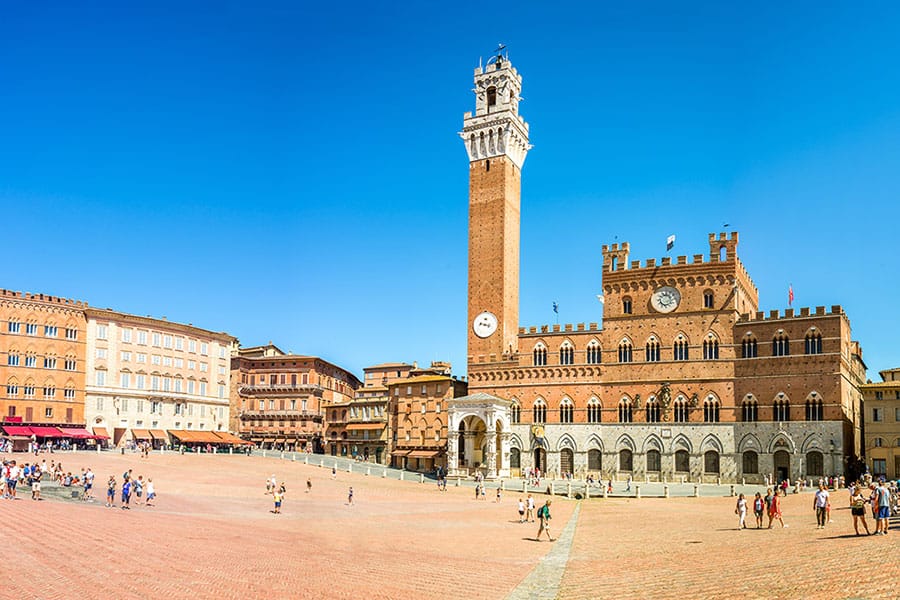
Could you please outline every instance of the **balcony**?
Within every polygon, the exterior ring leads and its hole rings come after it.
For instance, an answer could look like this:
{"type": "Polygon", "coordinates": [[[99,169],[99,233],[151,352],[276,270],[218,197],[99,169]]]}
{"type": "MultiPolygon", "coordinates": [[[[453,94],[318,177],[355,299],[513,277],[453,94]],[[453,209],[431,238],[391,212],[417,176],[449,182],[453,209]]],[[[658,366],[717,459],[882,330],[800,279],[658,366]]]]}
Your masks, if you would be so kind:
{"type": "Polygon", "coordinates": [[[323,395],[324,387],[313,384],[263,384],[251,385],[250,384],[238,384],[238,393],[242,395],[267,394],[282,394],[287,395],[291,394],[300,395],[312,395],[321,398],[323,395]]]}

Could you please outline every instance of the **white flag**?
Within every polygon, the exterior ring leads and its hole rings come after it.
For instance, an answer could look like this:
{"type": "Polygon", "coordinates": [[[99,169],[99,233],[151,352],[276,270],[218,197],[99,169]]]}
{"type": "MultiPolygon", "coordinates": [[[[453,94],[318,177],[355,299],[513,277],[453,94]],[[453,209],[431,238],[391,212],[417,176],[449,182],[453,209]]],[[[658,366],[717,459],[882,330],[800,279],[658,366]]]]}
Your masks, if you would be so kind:
{"type": "Polygon", "coordinates": [[[666,244],[666,250],[668,251],[672,249],[674,245],[676,237],[675,235],[671,235],[667,237],[666,244]]]}

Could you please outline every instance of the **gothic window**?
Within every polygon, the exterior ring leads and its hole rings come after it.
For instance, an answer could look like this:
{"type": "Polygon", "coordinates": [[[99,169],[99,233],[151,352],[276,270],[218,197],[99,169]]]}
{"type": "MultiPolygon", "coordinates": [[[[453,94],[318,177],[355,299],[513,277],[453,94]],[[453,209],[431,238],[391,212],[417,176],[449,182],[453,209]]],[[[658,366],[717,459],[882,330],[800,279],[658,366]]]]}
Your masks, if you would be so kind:
{"type": "Polygon", "coordinates": [[[689,422],[689,408],[686,400],[680,395],[675,401],[673,405],[673,417],[675,422],[689,422]]]}
{"type": "Polygon", "coordinates": [[[520,407],[518,403],[514,403],[511,407],[511,422],[515,424],[520,423],[520,407]]]}
{"type": "Polygon", "coordinates": [[[618,352],[618,358],[620,363],[628,363],[632,362],[633,352],[631,343],[627,339],[621,341],[619,345],[618,352]]]}
{"type": "Polygon", "coordinates": [[[754,422],[758,421],[758,402],[754,399],[747,399],[742,402],[741,408],[742,412],[742,422],[754,422]]]}
{"type": "Polygon", "coordinates": [[[806,335],[805,340],[805,354],[822,354],[822,336],[818,333],[811,333],[806,335]]]}
{"type": "Polygon", "coordinates": [[[601,471],[602,465],[602,455],[600,451],[596,449],[592,449],[588,451],[588,470],[598,472],[596,471],[601,471]]]}
{"type": "Polygon", "coordinates": [[[594,340],[587,346],[586,355],[586,362],[589,364],[601,364],[601,353],[599,344],[594,340]]]}
{"type": "Polygon", "coordinates": [[[646,455],[647,467],[647,472],[660,472],[661,468],[661,456],[658,450],[652,449],[654,450],[648,450],[646,455]]]}
{"type": "Polygon", "coordinates": [[[746,338],[742,340],[742,358],[757,358],[758,354],[758,341],[754,338],[746,338]]]}
{"type": "Polygon", "coordinates": [[[790,421],[790,405],[788,400],[779,398],[775,402],[773,408],[775,421],[782,422],[790,421]]]}
{"type": "Polygon", "coordinates": [[[631,402],[627,398],[623,398],[619,403],[618,408],[618,412],[619,422],[624,423],[631,423],[633,419],[633,410],[631,402]]]}
{"type": "Polygon", "coordinates": [[[559,360],[561,365],[570,365],[574,363],[574,348],[566,341],[561,347],[559,351],[559,360]]]}
{"type": "Polygon", "coordinates": [[[619,471],[633,471],[633,454],[631,450],[627,449],[624,449],[619,452],[619,471]]]}
{"type": "Polygon", "coordinates": [[[654,397],[648,399],[645,409],[646,422],[652,423],[656,423],[660,421],[660,406],[654,397]]]}
{"type": "Polygon", "coordinates": [[[510,468],[516,469],[520,468],[520,450],[517,448],[510,448],[510,468]]]}
{"type": "Polygon", "coordinates": [[[708,397],[704,402],[704,422],[711,423],[719,422],[720,412],[719,401],[713,397],[708,397]]]}
{"type": "Polygon", "coordinates": [[[658,341],[655,337],[651,337],[646,344],[645,349],[646,362],[660,362],[660,345],[658,341]]]}
{"type": "Polygon", "coordinates": [[[712,291],[706,290],[703,295],[704,308],[709,309],[714,308],[714,296],[712,291]]]}
{"type": "Polygon", "coordinates": [[[629,296],[622,299],[623,307],[623,314],[632,314],[632,300],[629,296]]]}
{"type": "Polygon", "coordinates": [[[601,406],[598,400],[592,397],[588,402],[587,409],[587,415],[589,423],[601,423],[601,406]]]}
{"type": "Polygon", "coordinates": [[[497,101],[497,92],[496,87],[491,86],[487,90],[487,106],[490,107],[495,106],[497,101]]]}
{"type": "Polygon", "coordinates": [[[717,451],[709,450],[704,455],[704,473],[719,474],[719,455],[717,451]]]}
{"type": "Polygon", "coordinates": [[[690,459],[688,451],[682,449],[675,452],[675,471],[685,473],[690,471],[690,459]]]}
{"type": "Polygon", "coordinates": [[[533,408],[533,423],[546,423],[546,412],[547,408],[544,400],[539,398],[539,399],[535,401],[533,408]]]}
{"type": "Polygon", "coordinates": [[[573,423],[573,415],[574,409],[572,401],[568,398],[564,398],[560,404],[560,423],[569,424],[573,423]]]}
{"type": "Polygon", "coordinates": [[[772,356],[787,356],[790,354],[789,347],[789,339],[787,335],[782,332],[777,335],[773,338],[773,347],[772,356]]]}
{"type": "Polygon", "coordinates": [[[754,451],[745,451],[742,455],[742,472],[745,474],[759,474],[758,465],[758,454],[754,451]]]}
{"type": "Polygon", "coordinates": [[[823,454],[818,451],[811,451],[806,455],[807,465],[806,473],[811,476],[824,476],[824,465],[823,454]]]}
{"type": "Polygon", "coordinates": [[[704,360],[715,360],[719,358],[719,345],[718,341],[713,334],[709,334],[703,344],[703,356],[704,360]]]}
{"type": "Polygon", "coordinates": [[[685,339],[683,335],[679,334],[673,346],[673,358],[677,361],[687,361],[689,357],[688,347],[689,348],[687,340],[685,339]]]}
{"type": "Polygon", "coordinates": [[[823,404],[821,398],[814,398],[807,399],[805,408],[806,420],[809,421],[823,421],[823,404]]]}
{"type": "Polygon", "coordinates": [[[547,363],[547,349],[542,343],[538,343],[535,347],[533,351],[533,366],[545,366],[547,363]]]}

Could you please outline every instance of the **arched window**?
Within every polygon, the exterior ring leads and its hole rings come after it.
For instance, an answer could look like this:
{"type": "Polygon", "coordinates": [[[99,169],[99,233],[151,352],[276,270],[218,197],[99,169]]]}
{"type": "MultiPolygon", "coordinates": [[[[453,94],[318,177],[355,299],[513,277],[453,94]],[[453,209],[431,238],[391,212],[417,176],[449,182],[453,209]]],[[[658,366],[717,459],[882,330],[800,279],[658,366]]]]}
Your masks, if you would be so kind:
{"type": "Polygon", "coordinates": [[[511,421],[514,425],[520,423],[521,414],[520,407],[518,403],[513,403],[510,410],[511,416],[511,421]]]}
{"type": "Polygon", "coordinates": [[[720,410],[718,399],[710,395],[704,402],[704,422],[711,423],[719,422],[720,410]]]}
{"type": "Polygon", "coordinates": [[[586,362],[589,364],[601,364],[601,352],[600,345],[595,341],[597,340],[592,340],[587,347],[586,354],[586,362]]]}
{"type": "Polygon", "coordinates": [[[790,354],[789,343],[789,339],[787,335],[782,332],[773,337],[773,347],[772,356],[787,356],[790,354]]]}
{"type": "Polygon", "coordinates": [[[674,422],[689,422],[689,407],[686,399],[682,396],[678,396],[673,404],[674,422]]]}
{"type": "Polygon", "coordinates": [[[704,341],[703,344],[703,356],[704,360],[715,360],[719,358],[719,343],[716,337],[711,332],[704,341]]]}
{"type": "Polygon", "coordinates": [[[704,308],[709,309],[714,309],[714,296],[712,291],[708,290],[703,293],[703,304],[704,308]]]}
{"type": "Polygon", "coordinates": [[[602,455],[599,449],[592,449],[588,451],[588,471],[601,471],[602,467],[602,455]]]}
{"type": "Polygon", "coordinates": [[[533,366],[545,366],[547,363],[547,349],[542,343],[538,343],[535,347],[533,351],[533,366]]]}
{"type": "Polygon", "coordinates": [[[685,473],[690,471],[690,459],[689,454],[687,450],[680,449],[675,452],[675,472],[685,473]]]}
{"type": "Polygon", "coordinates": [[[633,419],[633,411],[631,402],[628,398],[624,398],[620,400],[618,406],[618,410],[619,422],[626,423],[631,423],[633,419]]]}
{"type": "Polygon", "coordinates": [[[651,336],[647,342],[645,348],[646,362],[656,362],[660,361],[660,346],[659,342],[655,336],[651,336]]]}
{"type": "Polygon", "coordinates": [[[539,398],[534,402],[533,408],[533,423],[546,423],[546,411],[547,409],[546,404],[543,399],[539,398]]]}
{"type": "Polygon", "coordinates": [[[758,465],[758,454],[754,451],[745,451],[742,456],[742,472],[745,474],[759,474],[758,465]]]}
{"type": "Polygon", "coordinates": [[[679,334],[673,346],[673,359],[677,361],[685,361],[689,359],[689,349],[688,342],[682,334],[679,334]]]}
{"type": "Polygon", "coordinates": [[[618,357],[620,363],[628,363],[632,362],[632,357],[633,355],[631,342],[624,338],[620,343],[618,349],[618,357]]]}
{"type": "Polygon", "coordinates": [[[741,407],[742,421],[747,422],[758,422],[758,402],[754,399],[745,399],[742,403],[741,407]]]}
{"type": "Polygon", "coordinates": [[[651,396],[646,403],[645,412],[646,422],[651,423],[655,423],[660,422],[660,405],[656,398],[651,396]]]}
{"type": "Polygon", "coordinates": [[[811,332],[806,335],[805,340],[805,354],[822,354],[822,337],[820,333],[816,332],[811,332]]]}
{"type": "Polygon", "coordinates": [[[825,474],[824,469],[824,465],[823,454],[818,451],[809,451],[806,456],[807,466],[806,473],[810,476],[822,476],[825,474]]]}
{"type": "Polygon", "coordinates": [[[774,414],[773,415],[775,421],[782,422],[790,421],[790,406],[789,401],[785,398],[777,398],[774,403],[773,410],[774,414]]]}
{"type": "Polygon", "coordinates": [[[719,453],[711,449],[704,454],[704,473],[717,474],[719,473],[719,453]]]}
{"type": "Polygon", "coordinates": [[[569,424],[573,423],[573,415],[574,409],[572,401],[568,398],[563,398],[560,404],[560,423],[569,424]]]}
{"type": "Polygon", "coordinates": [[[624,314],[632,314],[632,298],[625,296],[622,301],[623,311],[624,314]]]}
{"type": "Polygon", "coordinates": [[[574,349],[572,345],[566,340],[560,348],[559,353],[559,360],[561,365],[570,365],[574,363],[574,349]]]}
{"type": "Polygon", "coordinates": [[[647,472],[661,472],[661,456],[659,450],[652,449],[647,451],[646,457],[647,465],[647,472]]]}
{"type": "Polygon", "coordinates": [[[492,86],[487,89],[487,106],[492,107],[496,105],[497,99],[497,91],[496,87],[492,86]]]}
{"type": "Polygon", "coordinates": [[[633,454],[631,450],[627,449],[622,449],[619,453],[619,470],[622,471],[629,471],[629,472],[633,470],[633,454]]]}
{"type": "Polygon", "coordinates": [[[517,448],[510,448],[510,467],[516,469],[520,468],[520,450],[517,448]]]}
{"type": "Polygon", "coordinates": [[[601,406],[598,399],[593,397],[588,401],[587,410],[588,423],[601,423],[601,406]]]}
{"type": "Polygon", "coordinates": [[[884,442],[883,438],[879,437],[875,437],[873,441],[874,448],[875,447],[879,447],[879,448],[884,446],[884,442]]]}
{"type": "Polygon", "coordinates": [[[805,407],[806,421],[822,421],[824,416],[823,411],[823,403],[821,399],[815,396],[806,400],[805,407]]]}
{"type": "Polygon", "coordinates": [[[758,358],[758,343],[756,339],[751,337],[745,337],[742,341],[742,358],[758,358]]]}

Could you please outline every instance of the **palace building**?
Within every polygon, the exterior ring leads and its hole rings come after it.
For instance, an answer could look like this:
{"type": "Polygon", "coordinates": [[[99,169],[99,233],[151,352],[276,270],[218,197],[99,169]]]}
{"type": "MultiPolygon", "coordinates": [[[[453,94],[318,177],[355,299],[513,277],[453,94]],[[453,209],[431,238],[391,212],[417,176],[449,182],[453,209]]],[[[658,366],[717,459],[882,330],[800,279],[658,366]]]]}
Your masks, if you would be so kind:
{"type": "Polygon", "coordinates": [[[469,159],[468,396],[450,400],[448,419],[448,468],[451,475],[478,472],[502,478],[532,467],[548,473],[697,481],[761,481],[767,475],[780,479],[843,473],[847,459],[860,454],[861,390],[866,374],[859,344],[851,339],[850,321],[841,306],[759,311],[757,289],[739,257],[737,232],[709,234],[709,254],[631,261],[629,243],[602,245],[602,327],[597,322],[520,328],[518,316],[521,170],[528,150],[528,126],[518,112],[522,77],[502,54],[475,70],[476,112],[465,114],[462,133],[469,159]]]}

